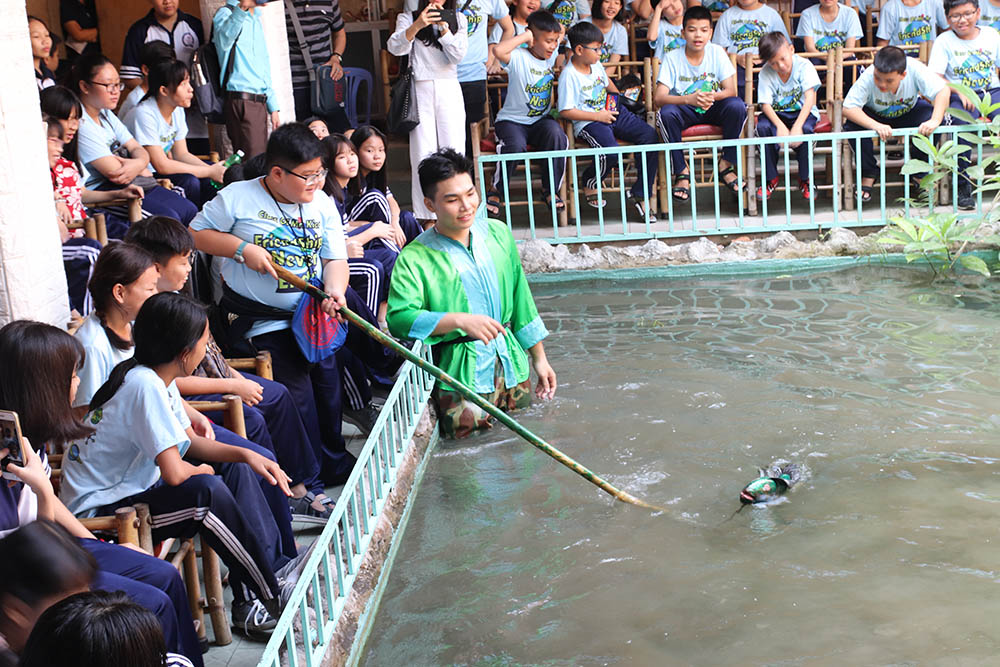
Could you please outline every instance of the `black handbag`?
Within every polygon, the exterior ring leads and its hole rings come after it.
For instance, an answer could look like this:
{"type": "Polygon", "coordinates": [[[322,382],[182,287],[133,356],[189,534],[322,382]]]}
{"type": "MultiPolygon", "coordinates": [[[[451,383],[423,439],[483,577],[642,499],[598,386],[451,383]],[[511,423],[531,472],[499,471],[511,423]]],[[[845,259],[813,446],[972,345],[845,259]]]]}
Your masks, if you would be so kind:
{"type": "Polygon", "coordinates": [[[412,67],[408,67],[406,71],[402,73],[397,81],[392,86],[390,103],[387,115],[387,127],[391,133],[400,134],[409,134],[419,123],[419,112],[416,98],[415,83],[412,67]]]}
{"type": "Polygon", "coordinates": [[[323,64],[315,65],[313,61],[304,36],[299,18],[291,0],[285,0],[286,10],[291,18],[299,48],[303,56],[310,81],[310,105],[312,113],[318,116],[327,117],[333,114],[335,110],[344,108],[344,77],[336,81],[330,77],[331,67],[323,64]]]}

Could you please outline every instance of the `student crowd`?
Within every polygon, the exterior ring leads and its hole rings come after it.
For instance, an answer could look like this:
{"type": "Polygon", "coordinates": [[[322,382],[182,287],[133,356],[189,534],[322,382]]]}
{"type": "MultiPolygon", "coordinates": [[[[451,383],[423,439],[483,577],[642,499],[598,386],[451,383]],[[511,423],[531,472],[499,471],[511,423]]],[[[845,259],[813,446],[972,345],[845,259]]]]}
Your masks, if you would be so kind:
{"type": "MultiPolygon", "coordinates": [[[[63,0],[70,64],[51,63],[52,38],[41,19],[29,22],[71,303],[80,316],[73,335],[49,325],[19,320],[0,329],[0,408],[17,411],[24,436],[20,465],[0,452],[13,483],[0,486],[0,562],[22,575],[0,583],[0,660],[27,665],[102,664],[100,655],[121,655],[121,665],[203,664],[184,585],[171,565],[139,550],[98,540],[79,520],[143,502],[150,507],[154,542],[200,535],[229,568],[233,624],[252,637],[272,631],[308,554],[296,545],[292,522],[324,525],[332,510],[324,489],[344,482],[355,466],[341,431],[345,419],[368,433],[377,417],[372,394],[390,386],[401,359],[340,319],[343,306],[398,337],[433,344],[437,364],[504,410],[525,406],[531,398],[530,369],[537,374],[536,396],[550,399],[557,383],[542,346],[547,331],[535,308],[510,231],[486,216],[501,206],[499,174],[481,206],[465,128],[484,117],[489,73],[505,70],[509,83],[495,122],[499,152],[566,149],[569,141],[555,115],[571,124],[573,135],[594,147],[679,141],[684,128],[701,122],[719,125],[727,139],[741,135],[748,111],[738,92],[744,81],[728,53],[757,52],[766,64],[758,76],[759,136],[809,134],[817,124],[816,92],[822,83],[811,60],[798,56],[779,16],[758,0],[736,0],[732,7],[705,2],[595,0],[592,7],[561,0],[540,10],[538,0],[469,0],[454,15],[455,2],[416,5],[399,15],[388,50],[410,57],[421,121],[410,137],[414,212],[402,210],[386,182],[387,137],[372,125],[350,129],[343,114],[312,115],[306,56],[342,77],[343,24],[335,1],[291,0],[308,41],[291,60],[296,111],[304,122],[280,124],[259,13],[253,0],[231,0],[214,15],[212,35],[225,79],[224,119],[229,139],[247,158],[237,165],[207,160],[206,122],[194,104],[189,58],[204,41],[200,21],[177,10],[174,0],[151,0],[153,9],[128,32],[120,70],[103,55],[85,2],[63,0]],[[625,10],[650,20],[649,47],[661,63],[655,91],[655,128],[621,104],[607,104],[619,91],[607,72],[629,52],[622,17],[625,10]],[[343,344],[320,345],[302,293],[278,277],[275,264],[325,290],[323,330],[343,344]],[[222,427],[221,414],[201,414],[189,402],[236,394],[243,402],[246,438],[222,427]],[[237,371],[226,359],[269,351],[275,380],[237,371]],[[76,230],[74,222],[99,212],[104,215],[109,242],[104,246],[76,230]],[[127,646],[89,645],[105,635],[85,631],[99,620],[132,637],[127,646]],[[61,474],[53,480],[49,456],[61,454],[61,474]],[[140,199],[142,215],[130,216],[127,203],[140,199]],[[56,656],[70,642],[80,650],[56,656]]],[[[896,127],[916,127],[927,135],[969,101],[946,88],[950,80],[997,97],[1000,37],[974,0],[891,0],[881,9],[875,63],[855,80],[844,102],[847,128],[870,128],[886,139],[896,127]],[[936,37],[927,66],[894,46],[936,37]]],[[[854,45],[866,7],[821,0],[804,10],[796,32],[810,51],[854,45]]],[[[443,433],[460,438],[489,425],[489,417],[453,387],[439,385],[434,392],[443,433]]],[[[634,212],[646,215],[657,169],[650,160],[629,191],[634,212]]],[[[691,181],[682,151],[674,151],[672,196],[688,200],[691,181]]],[[[548,203],[558,207],[564,160],[554,159],[542,183],[548,203]]],[[[589,205],[602,206],[596,187],[610,167],[599,159],[583,176],[589,205]]],[[[861,142],[864,199],[868,199],[877,169],[871,141],[861,142]]],[[[718,171],[723,183],[738,195],[734,149],[724,149],[718,171]]],[[[767,179],[756,196],[769,196],[777,181],[777,151],[764,150],[767,179]]],[[[800,178],[810,173],[799,148],[800,178]]],[[[813,197],[812,184],[802,181],[802,196],[813,197]]]]}

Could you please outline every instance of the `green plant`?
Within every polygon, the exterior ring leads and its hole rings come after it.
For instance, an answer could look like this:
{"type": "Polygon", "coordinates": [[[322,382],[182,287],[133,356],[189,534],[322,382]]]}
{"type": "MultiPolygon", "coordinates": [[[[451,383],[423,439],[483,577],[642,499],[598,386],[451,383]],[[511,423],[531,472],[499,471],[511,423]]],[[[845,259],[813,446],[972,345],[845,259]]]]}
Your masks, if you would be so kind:
{"type": "MultiPolygon", "coordinates": [[[[929,138],[919,134],[913,135],[913,143],[928,156],[928,160],[909,159],[899,171],[904,176],[921,175],[918,182],[923,196],[909,199],[910,207],[927,207],[927,217],[908,215],[892,217],[877,241],[884,245],[902,245],[907,262],[923,259],[934,272],[935,278],[943,274],[954,272],[957,265],[989,277],[990,269],[980,257],[964,253],[971,242],[1000,243],[1000,235],[980,236],[978,231],[1000,219],[1000,176],[986,174],[987,168],[1000,163],[1000,114],[987,125],[985,136],[980,137],[967,131],[945,140],[938,146],[929,138]],[[967,178],[972,184],[981,183],[976,191],[980,193],[995,192],[992,209],[984,216],[960,218],[959,213],[935,211],[935,203],[939,189],[946,178],[965,178],[959,172],[959,158],[964,153],[972,151],[974,145],[990,146],[995,150],[967,169],[967,178]]],[[[971,101],[978,117],[987,118],[1000,108],[1000,104],[992,104],[988,92],[981,97],[975,91],[961,84],[950,84],[952,88],[971,101]]],[[[964,110],[949,109],[949,113],[965,122],[978,124],[979,120],[964,110]]]]}

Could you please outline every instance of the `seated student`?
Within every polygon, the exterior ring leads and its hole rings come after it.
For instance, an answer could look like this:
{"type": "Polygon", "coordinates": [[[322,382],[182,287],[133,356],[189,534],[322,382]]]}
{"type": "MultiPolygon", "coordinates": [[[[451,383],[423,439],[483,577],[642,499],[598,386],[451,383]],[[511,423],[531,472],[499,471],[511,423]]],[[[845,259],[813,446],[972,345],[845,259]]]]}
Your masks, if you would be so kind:
{"type": "MultiPolygon", "coordinates": [[[[310,444],[308,435],[288,390],[279,383],[248,373],[242,373],[229,365],[210,334],[205,358],[192,375],[176,379],[178,390],[186,400],[220,401],[223,394],[235,394],[243,400],[246,438],[273,453],[282,467],[291,477],[289,504],[293,521],[323,525],[330,516],[332,502],[325,494],[319,475],[319,465],[314,456],[315,447],[310,444]]],[[[158,273],[157,292],[179,292],[184,288],[191,270],[191,257],[195,244],[189,231],[177,221],[169,218],[155,216],[133,224],[124,240],[151,253],[158,273]]],[[[207,417],[219,424],[225,419],[222,413],[208,413],[207,417]]]]}
{"type": "MultiPolygon", "coordinates": [[[[782,33],[772,31],[762,38],[759,46],[761,59],[766,63],[760,73],[758,100],[763,114],[757,122],[756,128],[758,137],[787,136],[797,136],[812,133],[819,116],[815,103],[820,80],[813,64],[808,60],[795,54],[790,43],[782,33]]],[[[756,193],[758,199],[769,198],[778,182],[777,172],[779,144],[768,144],[763,147],[764,161],[763,184],[756,193]]],[[[799,187],[803,197],[808,200],[814,195],[809,178],[810,170],[807,142],[789,145],[795,149],[798,163],[799,187]]]]}
{"type": "MultiPolygon", "coordinates": [[[[560,116],[573,122],[574,133],[593,147],[618,146],[617,138],[641,145],[655,144],[659,141],[657,131],[622,105],[613,110],[607,110],[608,93],[619,94],[599,61],[599,52],[601,40],[600,30],[593,24],[581,22],[570,28],[568,36],[572,54],[559,79],[558,92],[560,116]]],[[[655,197],[655,180],[659,162],[658,153],[645,153],[645,180],[638,176],[629,194],[630,207],[643,221],[649,208],[649,201],[655,197]]],[[[598,156],[594,163],[600,163],[600,175],[593,165],[587,168],[582,177],[586,190],[587,201],[593,206],[602,207],[606,202],[599,199],[596,190],[598,178],[603,181],[612,164],[603,156],[598,156]]],[[[637,170],[642,171],[642,157],[637,154],[635,158],[637,170]]],[[[650,222],[656,222],[655,216],[650,213],[650,222]]]]}
{"type": "Polygon", "coordinates": [[[114,65],[103,56],[99,54],[82,56],[74,63],[73,76],[74,87],[84,108],[79,129],[77,158],[88,169],[89,177],[86,184],[89,188],[106,190],[131,184],[141,177],[145,179],[138,182],[144,189],[143,209],[151,214],[164,215],[178,219],[187,225],[197,212],[197,207],[181,195],[156,185],[149,170],[149,155],[111,110],[117,106],[121,87],[114,65]]]}
{"type": "Polygon", "coordinates": [[[803,9],[795,35],[803,38],[806,52],[825,52],[840,46],[849,49],[855,47],[858,39],[865,35],[857,11],[834,0],[819,0],[819,4],[803,9]]]}
{"type": "Polygon", "coordinates": [[[92,190],[84,188],[80,170],[82,166],[75,163],[76,139],[83,110],[78,98],[67,87],[55,86],[40,92],[41,109],[44,115],[57,121],[62,129],[62,153],[52,170],[53,186],[66,203],[72,220],[76,220],[98,211],[104,215],[108,238],[121,239],[128,229],[128,221],[118,209],[110,210],[101,205],[110,204],[121,200],[142,199],[143,189],[135,184],[114,190],[92,190]]]}
{"type": "MultiPolygon", "coordinates": [[[[1000,103],[1000,80],[997,75],[997,64],[1000,60],[1000,33],[991,27],[978,25],[979,8],[977,0],[945,0],[945,11],[952,30],[941,34],[934,42],[928,64],[930,71],[943,77],[947,82],[964,84],[976,92],[980,99],[986,92],[993,105],[1000,103]]],[[[964,211],[975,208],[971,182],[964,176],[973,152],[969,151],[959,156],[960,174],[957,201],[958,207],[964,211]]],[[[956,91],[951,91],[950,103],[951,108],[973,111],[975,103],[956,91]]],[[[953,115],[951,124],[965,124],[962,120],[953,115]]],[[[990,120],[1000,115],[999,108],[990,114],[990,120]]]]}
{"type": "MultiPolygon", "coordinates": [[[[933,73],[917,59],[907,57],[899,47],[884,47],[875,54],[873,66],[866,69],[845,96],[843,114],[845,121],[844,130],[849,132],[864,129],[874,130],[884,142],[891,137],[893,128],[918,128],[921,134],[928,137],[943,121],[950,97],[949,89],[941,78],[933,73]]],[[[872,138],[860,139],[862,203],[872,199],[872,186],[878,171],[872,138]]],[[[911,144],[911,156],[921,159],[927,158],[916,144],[911,144]]]]}
{"type": "MultiPolygon", "coordinates": [[[[547,361],[542,340],[549,334],[536,309],[513,239],[505,224],[489,220],[480,209],[480,197],[473,181],[473,163],[458,152],[446,148],[422,160],[418,174],[428,207],[437,213],[437,223],[404,248],[397,262],[390,290],[388,321],[391,332],[397,337],[422,340],[436,346],[440,367],[502,409],[511,410],[530,404],[530,359],[538,377],[536,396],[549,400],[557,388],[556,375],[547,361]],[[458,280],[459,268],[488,278],[475,281],[458,280]]],[[[448,386],[438,383],[433,392],[438,405],[442,433],[461,438],[490,425],[491,417],[448,386]]]]}
{"type": "Polygon", "coordinates": [[[187,130],[185,110],[191,106],[194,94],[187,65],[177,60],[161,61],[152,68],[148,76],[149,90],[130,115],[126,124],[138,143],[148,152],[153,170],[158,177],[166,177],[183,192],[184,196],[199,208],[217,193],[211,182],[222,183],[226,167],[222,161],[207,164],[190,153],[187,146],[187,130]]]}
{"type": "Polygon", "coordinates": [[[700,6],[705,8],[712,12],[724,12],[735,4],[735,0],[687,0],[687,7],[695,7],[700,6]]]}
{"type": "Polygon", "coordinates": [[[131,115],[136,106],[143,100],[149,90],[148,81],[149,74],[154,67],[162,62],[175,60],[173,49],[165,41],[155,40],[142,45],[139,52],[140,72],[141,78],[130,80],[133,86],[120,105],[116,114],[127,127],[131,120],[131,115]]]}
{"type": "Polygon", "coordinates": [[[310,130],[314,133],[317,138],[321,140],[331,135],[330,134],[327,124],[323,119],[316,117],[310,117],[301,122],[309,127],[310,130]]]}
{"type": "Polygon", "coordinates": [[[1000,31],[1000,0],[985,0],[980,6],[981,14],[977,25],[991,27],[1000,31]]]}
{"type": "Polygon", "coordinates": [[[650,20],[650,27],[648,31],[648,39],[653,57],[662,62],[668,53],[684,46],[685,42],[683,35],[683,19],[685,7],[683,0],[660,0],[653,11],[650,20]],[[653,26],[659,26],[658,30],[653,26]]]}
{"type": "MultiPolygon", "coordinates": [[[[606,66],[610,66],[624,59],[628,59],[629,54],[628,33],[623,23],[625,11],[621,0],[594,0],[592,7],[592,14],[589,22],[600,30],[602,38],[600,42],[599,61],[606,66]]],[[[569,48],[573,48],[571,43],[569,48]]]]}
{"type": "Polygon", "coordinates": [[[191,537],[197,533],[215,549],[229,569],[234,597],[232,612],[234,624],[251,636],[272,631],[302,562],[293,544],[287,544],[259,480],[289,496],[288,478],[275,461],[249,448],[230,445],[195,434],[176,386],[175,378],[190,375],[203,359],[209,331],[205,308],[187,297],[172,293],[160,293],[149,298],[138,312],[133,329],[134,356],[118,364],[91,402],[87,422],[97,429],[85,441],[71,446],[64,459],[61,494],[70,510],[80,516],[110,515],[119,507],[141,503],[150,505],[153,541],[191,537]]]}
{"type": "Polygon", "coordinates": [[[87,289],[88,282],[101,247],[100,243],[92,239],[84,238],[83,231],[79,229],[71,231],[68,226],[72,221],[86,218],[86,213],[82,206],[81,189],[77,183],[76,188],[63,186],[56,173],[63,150],[63,127],[54,119],[43,115],[47,130],[48,157],[56,200],[57,222],[61,239],[63,260],[67,281],[69,299],[71,308],[84,318],[91,312],[92,306],[87,289]]]}
{"type": "Polygon", "coordinates": [[[348,215],[349,219],[376,220],[388,223],[393,229],[392,237],[397,246],[401,247],[418,236],[423,231],[412,212],[401,210],[399,205],[387,183],[385,167],[386,163],[387,143],[386,136],[372,125],[364,125],[357,128],[350,138],[358,153],[361,182],[360,198],[353,203],[348,215]]]}
{"type": "MultiPolygon", "coordinates": [[[[654,104],[660,109],[657,116],[661,137],[665,143],[680,143],[683,130],[695,124],[707,123],[722,127],[724,139],[736,139],[741,135],[746,121],[746,105],[736,95],[736,71],[723,48],[709,42],[712,34],[711,13],[703,7],[691,7],[684,13],[684,29],[685,47],[669,52],[661,65],[654,95],[654,104]]],[[[673,150],[670,155],[673,178],[672,196],[679,201],[688,201],[690,197],[690,177],[682,150],[673,150]]],[[[735,195],[739,196],[743,186],[738,180],[734,167],[736,160],[736,147],[723,148],[719,176],[726,187],[735,195]]]]}
{"type": "Polygon", "coordinates": [[[272,261],[308,279],[322,280],[325,292],[333,297],[323,302],[324,311],[333,316],[345,300],[349,274],[342,222],[336,205],[321,191],[327,171],[322,165],[327,150],[304,124],[290,123],[280,127],[270,136],[265,160],[267,172],[264,177],[229,184],[205,206],[191,226],[197,249],[226,259],[222,271],[224,281],[221,309],[230,315],[229,344],[247,344],[271,352],[275,379],[285,385],[292,394],[313,443],[322,443],[322,450],[315,453],[321,465],[321,477],[326,485],[343,484],[353,468],[356,458],[348,452],[342,434],[342,387],[336,353],[314,363],[303,354],[292,332],[290,319],[303,294],[278,280],[272,261]]]}
{"type": "Polygon", "coordinates": [[[876,33],[876,46],[898,46],[919,44],[926,41],[934,41],[938,33],[938,29],[945,31],[948,27],[941,0],[888,0],[880,11],[878,29],[876,33]]]}
{"type": "MultiPolygon", "coordinates": [[[[729,53],[740,55],[748,53],[758,53],[758,44],[763,35],[769,32],[777,31],[789,38],[784,22],[778,12],[766,5],[760,0],[736,0],[736,5],[725,10],[719,18],[712,37],[713,43],[723,47],[729,53]]],[[[737,64],[737,85],[739,96],[743,98],[744,82],[743,65],[737,64]]]]}
{"type": "MultiPolygon", "coordinates": [[[[86,436],[91,430],[78,419],[71,408],[84,351],[72,336],[51,325],[21,320],[10,323],[0,330],[0,399],[5,408],[17,412],[22,429],[25,465],[12,468],[19,481],[5,481],[0,487],[0,537],[40,519],[54,521],[71,533],[79,544],[97,560],[98,574],[95,586],[107,590],[122,590],[155,613],[160,620],[170,649],[184,654],[200,665],[201,653],[194,627],[185,587],[176,570],[169,564],[143,552],[99,540],[77,520],[55,494],[50,478],[47,450],[62,448],[75,438],[86,436]],[[39,449],[36,454],[29,440],[39,449]]],[[[1,577],[6,583],[23,577],[1,577]]],[[[0,448],[0,457],[8,452],[0,448]]]]}
{"type": "Polygon", "coordinates": [[[48,67],[47,62],[53,47],[52,38],[45,22],[38,18],[28,15],[29,36],[31,44],[32,55],[37,86],[40,91],[52,86],[56,85],[55,75],[52,70],[48,67]]]}
{"type": "Polygon", "coordinates": [[[591,19],[591,4],[585,0],[553,0],[550,2],[546,2],[542,9],[552,15],[562,27],[562,31],[563,35],[573,25],[581,21],[591,19]]]}
{"type": "Polygon", "coordinates": [[[162,633],[151,614],[122,594],[102,591],[87,591],[73,594],[55,603],[40,615],[25,646],[19,667],[190,667],[192,663],[182,656],[167,652],[162,633]]]}
{"type": "MultiPolygon", "coordinates": [[[[557,121],[549,115],[552,103],[554,74],[553,68],[556,51],[562,37],[560,24],[550,12],[539,10],[528,16],[528,31],[495,45],[494,54],[508,74],[507,94],[503,106],[496,116],[495,131],[498,142],[497,151],[502,154],[526,152],[529,144],[536,150],[543,151],[565,150],[568,146],[568,139],[557,121]]],[[[541,168],[543,197],[547,206],[554,200],[557,210],[565,209],[565,205],[557,193],[561,186],[565,167],[565,159],[548,160],[541,168]]],[[[487,196],[486,207],[491,214],[498,215],[501,204],[503,170],[498,163],[494,176],[493,189],[487,196]]]]}

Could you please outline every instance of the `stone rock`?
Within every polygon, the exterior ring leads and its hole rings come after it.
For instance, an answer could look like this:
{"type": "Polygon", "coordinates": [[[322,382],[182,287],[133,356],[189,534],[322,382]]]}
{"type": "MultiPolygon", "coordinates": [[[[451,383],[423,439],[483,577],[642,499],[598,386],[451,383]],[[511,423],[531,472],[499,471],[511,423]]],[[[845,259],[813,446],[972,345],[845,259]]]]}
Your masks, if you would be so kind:
{"type": "Polygon", "coordinates": [[[857,254],[861,245],[859,238],[856,233],[851,230],[843,228],[833,228],[830,232],[825,244],[832,254],[849,255],[857,254]]]}
{"type": "Polygon", "coordinates": [[[719,246],[709,240],[705,237],[700,237],[697,241],[682,245],[688,261],[695,263],[719,261],[721,253],[719,246]]]}
{"type": "Polygon", "coordinates": [[[780,248],[775,252],[774,257],[781,259],[792,259],[809,257],[828,256],[835,254],[828,245],[815,241],[806,243],[797,240],[780,248]]]}
{"type": "Polygon", "coordinates": [[[759,255],[756,250],[756,244],[748,239],[745,241],[735,240],[720,253],[720,261],[747,261],[757,259],[759,255]]]}
{"type": "Polygon", "coordinates": [[[660,265],[681,259],[681,252],[677,250],[677,246],[671,246],[659,240],[652,239],[640,246],[614,247],[602,248],[606,263],[611,267],[640,266],[653,264],[660,265]]]}
{"type": "Polygon", "coordinates": [[[524,270],[528,273],[544,272],[557,270],[557,267],[553,266],[553,256],[555,252],[554,247],[548,242],[538,239],[524,241],[519,247],[519,253],[524,270]]]}
{"type": "Polygon", "coordinates": [[[768,254],[776,252],[779,249],[796,241],[796,237],[787,231],[781,231],[773,235],[762,239],[755,240],[755,244],[758,252],[768,254]]]}

